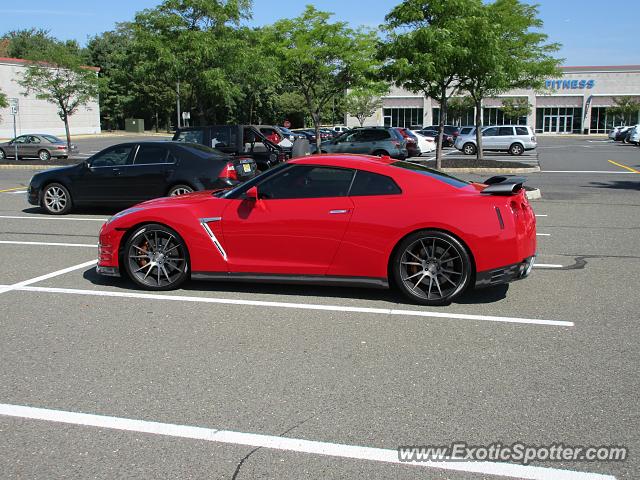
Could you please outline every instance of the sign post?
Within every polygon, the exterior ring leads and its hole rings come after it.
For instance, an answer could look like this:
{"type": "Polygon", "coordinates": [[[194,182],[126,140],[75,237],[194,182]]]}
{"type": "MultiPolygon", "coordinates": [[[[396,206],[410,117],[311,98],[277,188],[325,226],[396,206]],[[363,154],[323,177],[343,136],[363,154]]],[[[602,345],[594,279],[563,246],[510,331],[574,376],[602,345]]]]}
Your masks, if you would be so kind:
{"type": "Polygon", "coordinates": [[[183,111],[182,114],[183,125],[189,126],[190,116],[190,112],[188,111],[183,111]]]}
{"type": "MultiPolygon", "coordinates": [[[[19,111],[19,98],[9,98],[10,113],[13,117],[14,140],[17,136],[16,122],[16,118],[19,111]]],[[[18,159],[18,147],[16,142],[14,141],[14,159],[17,161],[18,159]]]]}

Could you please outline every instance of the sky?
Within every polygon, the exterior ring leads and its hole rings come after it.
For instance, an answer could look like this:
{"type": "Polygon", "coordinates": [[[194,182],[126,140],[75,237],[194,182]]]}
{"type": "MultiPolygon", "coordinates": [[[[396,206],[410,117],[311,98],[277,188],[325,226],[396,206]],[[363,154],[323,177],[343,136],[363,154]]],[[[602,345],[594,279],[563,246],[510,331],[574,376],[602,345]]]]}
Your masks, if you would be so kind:
{"type": "MultiPolygon", "coordinates": [[[[640,51],[633,41],[637,36],[637,9],[633,7],[626,13],[627,8],[612,7],[595,0],[538,0],[540,14],[550,41],[562,43],[562,47],[558,56],[565,59],[564,65],[615,65],[640,64],[640,51]]],[[[116,23],[131,20],[137,11],[158,5],[160,0],[36,0],[30,0],[22,4],[8,0],[0,0],[0,34],[11,30],[35,27],[50,30],[51,34],[60,39],[75,39],[84,45],[90,36],[112,29],[116,23]]],[[[317,9],[334,12],[336,20],[346,21],[355,26],[363,25],[373,27],[383,22],[385,14],[401,0],[254,0],[253,17],[249,25],[264,25],[281,18],[290,18],[299,14],[307,3],[312,3],[317,9]]]]}

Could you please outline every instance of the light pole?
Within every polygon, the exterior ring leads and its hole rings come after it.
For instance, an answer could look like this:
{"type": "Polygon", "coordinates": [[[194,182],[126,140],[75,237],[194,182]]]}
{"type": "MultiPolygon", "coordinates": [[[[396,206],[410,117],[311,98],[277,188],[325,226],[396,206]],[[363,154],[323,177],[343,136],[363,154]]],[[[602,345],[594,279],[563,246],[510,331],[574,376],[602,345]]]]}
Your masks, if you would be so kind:
{"type": "Polygon", "coordinates": [[[181,126],[181,115],[180,96],[180,83],[178,80],[177,85],[177,117],[178,123],[177,127],[180,128],[181,126]]]}

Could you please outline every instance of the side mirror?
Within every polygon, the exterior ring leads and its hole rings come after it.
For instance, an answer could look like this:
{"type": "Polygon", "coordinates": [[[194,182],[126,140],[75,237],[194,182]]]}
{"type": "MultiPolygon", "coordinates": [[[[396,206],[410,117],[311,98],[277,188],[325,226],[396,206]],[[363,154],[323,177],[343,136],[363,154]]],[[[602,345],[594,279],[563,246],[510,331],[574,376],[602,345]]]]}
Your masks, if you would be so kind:
{"type": "Polygon", "coordinates": [[[252,201],[256,201],[258,198],[258,190],[256,186],[253,186],[246,191],[245,194],[246,199],[252,201]]]}

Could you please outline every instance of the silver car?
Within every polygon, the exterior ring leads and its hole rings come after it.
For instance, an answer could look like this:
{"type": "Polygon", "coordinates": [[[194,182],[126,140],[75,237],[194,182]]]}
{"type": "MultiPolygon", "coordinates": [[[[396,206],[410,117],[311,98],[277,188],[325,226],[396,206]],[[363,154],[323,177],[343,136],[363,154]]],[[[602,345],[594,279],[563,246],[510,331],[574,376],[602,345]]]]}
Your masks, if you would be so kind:
{"type": "Polygon", "coordinates": [[[36,158],[45,161],[53,157],[60,158],[67,158],[70,154],[77,153],[78,148],[75,144],[71,144],[71,152],[69,150],[66,142],[55,136],[47,134],[26,134],[15,138],[8,142],[0,143],[0,160],[10,157],[15,157],[16,146],[18,158],[28,158],[26,157],[36,158]]]}
{"type": "MultiPolygon", "coordinates": [[[[525,151],[535,149],[537,145],[537,140],[531,127],[523,125],[507,125],[503,126],[491,126],[482,128],[482,136],[483,150],[492,151],[504,151],[508,152],[512,155],[522,155],[525,151]]],[[[454,146],[459,150],[468,155],[474,155],[477,150],[475,128],[466,130],[467,134],[462,134],[457,137],[454,146]]]]}

